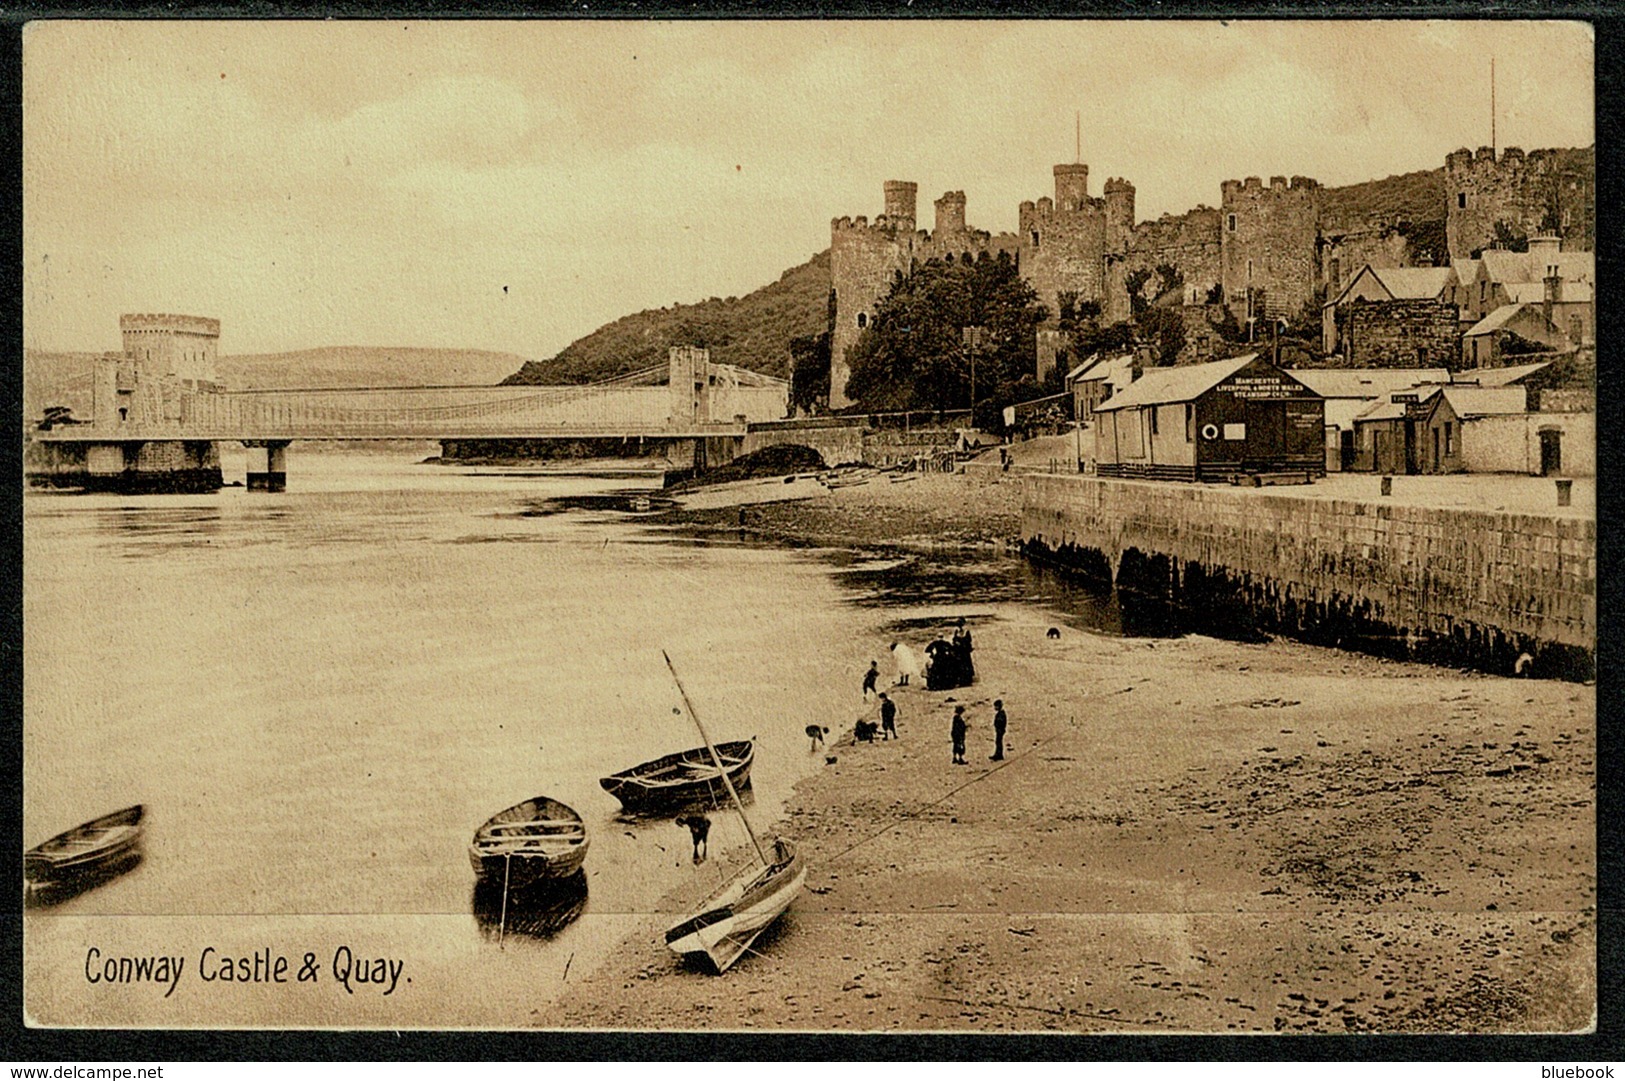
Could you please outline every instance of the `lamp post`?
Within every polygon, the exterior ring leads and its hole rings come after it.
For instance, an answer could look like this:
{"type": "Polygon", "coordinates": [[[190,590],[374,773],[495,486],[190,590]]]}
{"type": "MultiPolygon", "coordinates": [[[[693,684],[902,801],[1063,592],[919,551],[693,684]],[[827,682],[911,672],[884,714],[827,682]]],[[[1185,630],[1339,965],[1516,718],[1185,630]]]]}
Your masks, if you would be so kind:
{"type": "Polygon", "coordinates": [[[984,328],[979,325],[965,326],[962,330],[962,341],[969,353],[970,361],[970,396],[971,427],[975,425],[974,409],[975,403],[975,373],[976,355],[980,345],[984,328]]]}

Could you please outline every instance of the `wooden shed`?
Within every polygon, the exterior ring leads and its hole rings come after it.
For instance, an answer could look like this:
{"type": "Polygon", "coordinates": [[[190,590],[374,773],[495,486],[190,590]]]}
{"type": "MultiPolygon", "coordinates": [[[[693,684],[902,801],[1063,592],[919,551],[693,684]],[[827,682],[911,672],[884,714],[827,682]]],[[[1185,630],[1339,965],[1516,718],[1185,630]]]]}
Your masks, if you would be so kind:
{"type": "Polygon", "coordinates": [[[1096,407],[1095,433],[1097,473],[1108,476],[1223,482],[1236,474],[1297,473],[1325,475],[1324,404],[1321,396],[1255,353],[1212,363],[1150,370],[1124,390],[1096,407]]]}

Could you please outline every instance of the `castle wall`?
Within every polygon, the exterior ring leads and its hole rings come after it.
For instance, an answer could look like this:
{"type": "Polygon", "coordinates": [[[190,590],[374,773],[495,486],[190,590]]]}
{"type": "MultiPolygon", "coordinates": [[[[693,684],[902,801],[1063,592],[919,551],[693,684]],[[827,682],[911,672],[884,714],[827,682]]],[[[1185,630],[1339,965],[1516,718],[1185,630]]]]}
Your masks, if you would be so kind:
{"type": "Polygon", "coordinates": [[[218,379],[217,349],[220,327],[219,320],[203,317],[160,314],[127,314],[120,317],[120,324],[125,354],[140,363],[144,371],[157,375],[170,376],[194,383],[215,384],[218,379]]]}
{"type": "Polygon", "coordinates": [[[1108,323],[1128,319],[1133,311],[1126,290],[1126,278],[1139,269],[1155,273],[1159,266],[1166,264],[1178,269],[1184,278],[1187,298],[1195,288],[1197,302],[1203,302],[1208,291],[1222,281],[1220,211],[1207,207],[1198,207],[1182,215],[1167,215],[1135,225],[1123,254],[1108,259],[1103,317],[1108,323]]]}
{"type": "Polygon", "coordinates": [[[1102,301],[1104,293],[1106,217],[1103,207],[1098,202],[1087,202],[1077,210],[1062,209],[1045,197],[1036,203],[1022,202],[1019,213],[1019,257],[1022,276],[1035,291],[1053,319],[1058,316],[1060,292],[1076,292],[1081,300],[1102,301]]]}
{"type": "Polygon", "coordinates": [[[1595,165],[1592,150],[1539,150],[1526,154],[1517,147],[1506,147],[1498,157],[1490,147],[1481,147],[1474,153],[1462,148],[1446,156],[1447,241],[1451,258],[1467,258],[1494,242],[1496,221],[1504,221],[1513,233],[1532,236],[1546,231],[1548,209],[1553,212],[1564,250],[1595,250],[1595,165]]]}
{"type": "Polygon", "coordinates": [[[1263,306],[1268,312],[1292,317],[1314,296],[1320,283],[1317,250],[1320,187],[1313,179],[1273,177],[1267,187],[1255,176],[1241,182],[1229,180],[1222,183],[1221,269],[1225,303],[1240,321],[1249,315],[1249,293],[1264,292],[1263,306]]]}

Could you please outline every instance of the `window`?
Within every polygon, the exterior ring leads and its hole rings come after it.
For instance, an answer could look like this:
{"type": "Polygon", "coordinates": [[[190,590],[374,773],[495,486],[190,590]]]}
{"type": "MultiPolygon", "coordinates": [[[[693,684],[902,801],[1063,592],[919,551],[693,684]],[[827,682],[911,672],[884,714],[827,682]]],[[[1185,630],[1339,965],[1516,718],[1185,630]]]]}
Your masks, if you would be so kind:
{"type": "Polygon", "coordinates": [[[1151,424],[1150,429],[1153,436],[1159,434],[1158,415],[1160,411],[1159,407],[1153,406],[1150,410],[1150,418],[1151,424]]]}
{"type": "Polygon", "coordinates": [[[1340,259],[1334,258],[1330,261],[1329,280],[1329,285],[1332,290],[1337,290],[1340,283],[1340,259]]]}
{"type": "Polygon", "coordinates": [[[1447,420],[1444,424],[1444,451],[1446,458],[1454,454],[1454,424],[1447,420]]]}
{"type": "Polygon", "coordinates": [[[867,317],[866,313],[859,312],[856,318],[856,325],[861,329],[867,327],[867,317]]]}
{"type": "Polygon", "coordinates": [[[1040,243],[1040,236],[1038,231],[1034,230],[1031,234],[1031,238],[1032,246],[1036,248],[1040,243]]]}
{"type": "Polygon", "coordinates": [[[1467,204],[1465,192],[1458,192],[1457,197],[1457,207],[1464,210],[1467,204]]]}
{"type": "Polygon", "coordinates": [[[1235,214],[1229,214],[1227,217],[1227,228],[1229,232],[1234,233],[1237,227],[1237,220],[1235,214]]]}
{"type": "Polygon", "coordinates": [[[1195,441],[1195,416],[1193,403],[1186,403],[1185,408],[1185,438],[1188,443],[1195,441]]]}

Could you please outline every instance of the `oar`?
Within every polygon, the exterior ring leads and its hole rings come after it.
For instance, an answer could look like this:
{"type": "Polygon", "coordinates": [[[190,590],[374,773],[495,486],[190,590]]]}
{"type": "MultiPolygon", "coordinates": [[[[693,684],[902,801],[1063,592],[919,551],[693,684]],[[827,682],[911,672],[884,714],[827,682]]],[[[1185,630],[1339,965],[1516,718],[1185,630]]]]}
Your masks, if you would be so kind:
{"type": "Polygon", "coordinates": [[[506,909],[508,897],[509,873],[511,866],[511,854],[505,857],[505,868],[499,927],[499,950],[504,948],[505,924],[506,909]]]}
{"type": "Polygon", "coordinates": [[[737,808],[746,831],[762,862],[767,865],[771,865],[744,812],[743,805],[722,761],[703,725],[700,721],[667,653],[662,649],[662,654],[674,678],[685,706],[700,732],[725,785],[737,808]]]}

